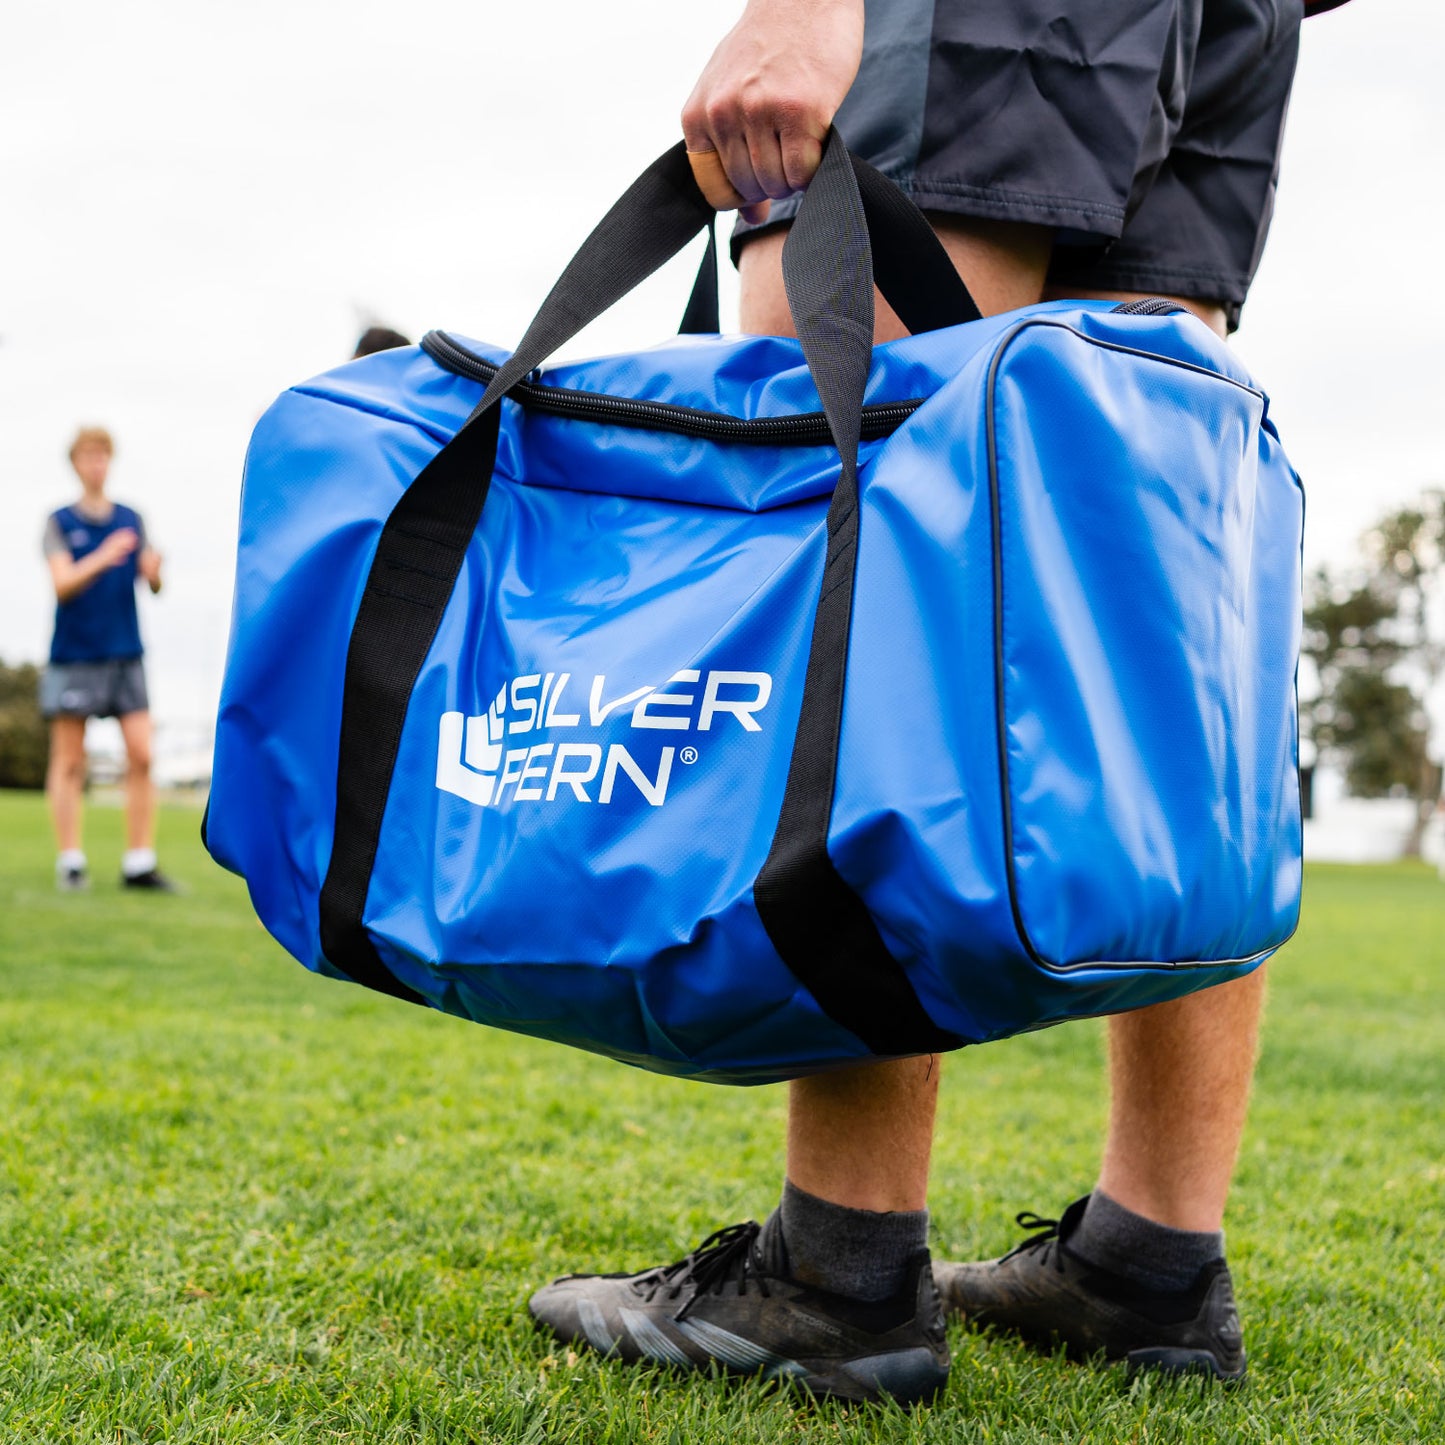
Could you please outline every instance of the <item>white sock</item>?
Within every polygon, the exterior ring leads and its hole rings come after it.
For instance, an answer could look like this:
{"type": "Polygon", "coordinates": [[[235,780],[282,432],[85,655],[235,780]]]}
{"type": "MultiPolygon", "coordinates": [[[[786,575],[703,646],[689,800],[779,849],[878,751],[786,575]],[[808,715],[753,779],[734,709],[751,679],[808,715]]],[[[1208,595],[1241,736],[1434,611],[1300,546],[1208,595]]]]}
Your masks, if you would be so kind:
{"type": "Polygon", "coordinates": [[[149,848],[128,849],[122,857],[122,872],[124,877],[131,878],[153,871],[157,866],[157,857],[155,851],[149,848]]]}
{"type": "Polygon", "coordinates": [[[61,874],[76,870],[83,871],[87,869],[87,858],[83,850],[77,849],[65,849],[58,854],[56,862],[56,871],[61,874]]]}

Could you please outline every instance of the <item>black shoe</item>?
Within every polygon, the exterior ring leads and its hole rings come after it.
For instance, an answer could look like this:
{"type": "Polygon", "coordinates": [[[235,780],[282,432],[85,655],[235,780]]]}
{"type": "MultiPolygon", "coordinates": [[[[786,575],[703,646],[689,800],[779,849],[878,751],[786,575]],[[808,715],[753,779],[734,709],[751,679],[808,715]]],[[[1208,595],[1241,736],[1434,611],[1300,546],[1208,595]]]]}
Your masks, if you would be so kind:
{"type": "Polygon", "coordinates": [[[629,1362],[651,1361],[685,1369],[706,1370],[717,1367],[735,1374],[796,1381],[815,1394],[867,1401],[885,1394],[906,1405],[933,1397],[946,1383],[950,1364],[942,1309],[934,1285],[927,1249],[912,1260],[904,1285],[893,1299],[871,1304],[816,1290],[789,1277],[779,1228],[771,1219],[766,1227],[750,1222],[719,1230],[681,1262],[629,1275],[568,1275],[539,1290],[528,1303],[536,1324],[568,1344],[581,1342],[629,1362]]]}
{"type": "Polygon", "coordinates": [[[121,883],[124,888],[154,891],[173,894],[180,892],[178,886],[157,868],[153,868],[145,872],[133,875],[122,875],[121,883]]]}
{"type": "Polygon", "coordinates": [[[56,887],[63,892],[79,892],[88,890],[90,885],[88,869],[84,867],[57,868],[56,877],[56,887]]]}
{"type": "Polygon", "coordinates": [[[1067,1246],[1083,1215],[1088,1196],[1068,1206],[1060,1220],[1045,1220],[1027,1212],[1017,1215],[1019,1225],[1039,1232],[996,1262],[935,1264],[933,1276],[947,1309],[962,1313],[971,1324],[1001,1327],[1045,1348],[1061,1342],[1074,1357],[1102,1354],[1109,1360],[1125,1360],[1131,1370],[1150,1368],[1176,1372],[1203,1372],[1225,1381],[1239,1381],[1246,1374],[1246,1359],[1230,1273],[1222,1257],[1204,1265],[1191,1287],[1177,1292],[1154,1291],[1090,1264],[1067,1246]]]}

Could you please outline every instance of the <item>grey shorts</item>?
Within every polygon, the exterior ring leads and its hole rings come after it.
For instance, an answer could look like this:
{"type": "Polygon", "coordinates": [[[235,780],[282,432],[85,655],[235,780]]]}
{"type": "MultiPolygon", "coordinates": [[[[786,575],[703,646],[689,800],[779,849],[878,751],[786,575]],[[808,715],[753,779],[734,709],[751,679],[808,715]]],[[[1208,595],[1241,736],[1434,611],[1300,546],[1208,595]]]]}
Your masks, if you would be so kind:
{"type": "MultiPolygon", "coordinates": [[[[1225,304],[1233,326],[1256,271],[1272,214],[1285,116],[1297,58],[1302,0],[893,0],[867,8],[863,65],[835,121],[850,147],[891,176],[927,211],[1036,224],[1056,231],[1050,283],[1059,287],[1175,294],[1225,304]]],[[[765,229],[785,223],[797,209],[796,197],[774,203],[765,229]]],[[[733,244],[755,229],[740,224],[733,244]]]]}
{"type": "Polygon", "coordinates": [[[117,717],[148,709],[148,696],[142,659],[138,657],[91,662],[51,663],[42,672],[39,691],[41,712],[46,719],[58,716],[93,717],[117,717]]]}

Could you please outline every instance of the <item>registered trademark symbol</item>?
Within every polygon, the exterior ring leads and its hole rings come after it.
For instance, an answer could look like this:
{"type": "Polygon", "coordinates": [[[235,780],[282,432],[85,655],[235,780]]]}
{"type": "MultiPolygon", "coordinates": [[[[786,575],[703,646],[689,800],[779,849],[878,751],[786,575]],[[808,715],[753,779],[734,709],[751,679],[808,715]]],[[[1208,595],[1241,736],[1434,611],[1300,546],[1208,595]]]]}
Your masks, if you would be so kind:
{"type": "Polygon", "coordinates": [[[679,756],[682,763],[689,765],[695,764],[698,760],[698,753],[696,748],[689,746],[682,749],[679,756]]]}

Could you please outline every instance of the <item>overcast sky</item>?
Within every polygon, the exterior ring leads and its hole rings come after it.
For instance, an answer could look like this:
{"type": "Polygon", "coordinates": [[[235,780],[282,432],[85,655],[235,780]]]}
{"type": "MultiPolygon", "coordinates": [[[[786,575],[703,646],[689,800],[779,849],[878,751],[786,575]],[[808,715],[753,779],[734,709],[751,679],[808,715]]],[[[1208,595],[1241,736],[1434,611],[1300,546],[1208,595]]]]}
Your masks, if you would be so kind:
{"type": "MultiPolygon", "coordinates": [[[[434,325],[511,346],[576,244],[636,172],[677,137],[677,113],[712,46],[742,8],[735,0],[552,0],[522,6],[452,0],[188,0],[74,0],[8,7],[0,56],[0,659],[41,659],[51,616],[39,539],[43,518],[75,489],[64,451],[77,422],[105,423],[120,443],[111,492],[141,509],[168,562],[165,595],[143,605],[156,714],[177,741],[214,710],[227,628],[240,465],[251,425],[277,392],[346,358],[362,321],[378,317],[416,336],[434,325]]],[[[1434,261],[1445,218],[1441,136],[1445,136],[1445,7],[1436,0],[1357,0],[1306,25],[1274,232],[1235,347],[1270,393],[1285,443],[1309,490],[1308,560],[1349,559],[1355,537],[1381,509],[1445,478],[1444,297],[1434,261]]],[[[687,281],[675,267],[585,334],[570,354],[626,349],[654,342],[676,325],[687,281]]]]}

